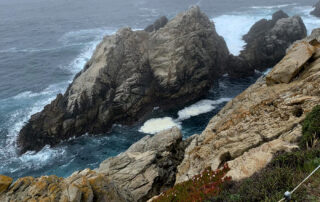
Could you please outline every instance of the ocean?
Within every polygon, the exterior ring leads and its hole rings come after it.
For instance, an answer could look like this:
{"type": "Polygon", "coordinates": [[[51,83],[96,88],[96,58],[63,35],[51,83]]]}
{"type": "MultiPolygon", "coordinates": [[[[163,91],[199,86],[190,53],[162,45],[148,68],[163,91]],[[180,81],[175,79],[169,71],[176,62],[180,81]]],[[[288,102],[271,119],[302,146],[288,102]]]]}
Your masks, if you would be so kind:
{"type": "Polygon", "coordinates": [[[149,119],[131,126],[114,125],[110,133],[93,136],[86,134],[79,138],[73,138],[53,148],[46,146],[39,153],[29,152],[21,156],[17,155],[16,139],[19,131],[31,115],[42,110],[44,106],[52,101],[58,93],[64,92],[76,73],[80,71],[91,56],[97,44],[102,40],[103,36],[112,34],[122,27],[130,27],[134,29],[142,29],[153,22],[159,17],[164,15],[170,18],[194,5],[199,5],[215,24],[218,34],[224,37],[231,53],[238,55],[245,43],[240,39],[255,22],[262,18],[270,19],[273,12],[282,9],[290,15],[301,15],[309,33],[315,28],[320,27],[320,19],[309,15],[316,0],[211,0],[83,0],[0,0],[0,163],[0,173],[15,178],[26,176],[55,175],[63,177],[67,177],[75,171],[87,168],[96,168],[105,159],[123,152],[131,145],[146,135],[151,135],[166,128],[174,126],[181,128],[184,138],[200,133],[206,126],[209,120],[231,99],[240,93],[255,81],[264,72],[256,72],[255,76],[236,80],[230,79],[227,75],[217,81],[206,98],[183,108],[172,109],[171,111],[161,111],[155,107],[149,119]]]}

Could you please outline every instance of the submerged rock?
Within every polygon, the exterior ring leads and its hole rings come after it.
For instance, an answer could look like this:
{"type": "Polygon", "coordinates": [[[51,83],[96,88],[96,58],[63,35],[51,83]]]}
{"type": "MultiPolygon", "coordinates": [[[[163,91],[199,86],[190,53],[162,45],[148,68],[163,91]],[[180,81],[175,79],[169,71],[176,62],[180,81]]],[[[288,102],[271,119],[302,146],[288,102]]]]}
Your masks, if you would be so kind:
{"type": "Polygon", "coordinates": [[[291,46],[285,59],[275,66],[266,79],[266,77],[262,77],[254,84],[227,104],[217,115],[213,117],[201,135],[195,137],[186,149],[184,159],[178,167],[178,170],[176,183],[187,180],[200,173],[208,166],[215,169],[227,162],[231,169],[230,174],[234,180],[238,180],[250,176],[264,167],[268,164],[276,153],[284,150],[289,151],[294,148],[297,148],[297,141],[302,134],[301,127],[301,123],[309,111],[320,102],[320,54],[316,54],[320,49],[317,45],[312,47],[315,51],[310,52],[308,43],[316,44],[313,40],[319,38],[320,34],[319,30],[315,30],[311,36],[291,46]],[[266,85],[270,77],[274,80],[280,80],[272,85],[266,85]],[[274,77],[275,72],[282,72],[281,76],[274,77]],[[305,63],[304,69],[299,68],[299,65],[305,63]],[[298,66],[293,66],[295,61],[298,66]],[[298,68],[299,74],[296,74],[298,68]]]}
{"type": "MultiPolygon", "coordinates": [[[[192,138],[182,142],[182,136],[181,131],[177,128],[174,128],[161,132],[152,137],[147,136],[131,146],[126,152],[122,153],[115,157],[110,158],[101,163],[99,168],[94,171],[87,169],[75,172],[69,177],[64,179],[54,176],[45,176],[37,178],[29,177],[20,178],[7,189],[11,182],[5,183],[7,186],[2,194],[0,193],[0,201],[23,201],[27,200],[44,201],[68,201],[77,202],[84,201],[88,202],[97,201],[113,201],[117,202],[126,201],[146,201],[153,196],[156,195],[174,185],[175,181],[175,175],[177,171],[177,167],[181,162],[184,156],[185,147],[189,144],[192,138]]],[[[3,181],[0,175],[0,188],[3,181]]]]}
{"type": "Polygon", "coordinates": [[[60,95],[50,104],[46,106],[43,111],[32,116],[29,121],[20,132],[18,142],[22,153],[28,150],[39,150],[45,145],[55,145],[61,141],[69,138],[87,133],[95,134],[107,132],[114,123],[128,124],[133,123],[157,106],[164,108],[176,107],[199,98],[207,93],[215,78],[221,74],[229,53],[224,40],[216,33],[214,25],[205,14],[200,11],[199,7],[193,7],[187,11],[177,16],[156,32],[133,31],[129,28],[120,29],[115,35],[105,37],[103,41],[98,45],[92,57],[81,72],[76,76],[64,95],[60,95]]]}
{"type": "Polygon", "coordinates": [[[286,50],[292,43],[305,37],[307,33],[306,28],[300,16],[289,17],[287,14],[280,10],[274,13],[271,20],[262,19],[253,25],[247,34],[243,36],[244,41],[247,43],[244,49],[240,54],[239,57],[232,56],[230,64],[229,62],[229,75],[236,77],[253,74],[255,69],[262,71],[275,65],[285,56],[286,50]]]}
{"type": "Polygon", "coordinates": [[[318,1],[313,7],[315,8],[309,13],[312,15],[317,16],[315,17],[320,17],[320,1],[318,1]]]}

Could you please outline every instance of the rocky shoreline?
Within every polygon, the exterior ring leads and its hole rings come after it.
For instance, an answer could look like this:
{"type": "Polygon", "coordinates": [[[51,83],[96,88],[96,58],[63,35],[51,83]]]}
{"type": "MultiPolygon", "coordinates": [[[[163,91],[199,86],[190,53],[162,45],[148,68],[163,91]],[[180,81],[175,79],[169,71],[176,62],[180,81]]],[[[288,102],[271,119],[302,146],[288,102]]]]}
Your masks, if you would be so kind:
{"type": "Polygon", "coordinates": [[[256,69],[264,69],[276,64],[272,71],[265,77],[261,77],[257,82],[227,104],[209,123],[207,127],[202,133],[183,140],[181,131],[175,127],[152,136],[147,136],[131,146],[127,151],[104,161],[93,171],[89,169],[78,171],[65,179],[54,176],[30,177],[21,178],[14,182],[8,177],[0,176],[0,201],[146,201],[176,184],[187,180],[200,173],[209,165],[213,170],[228,162],[231,169],[228,174],[237,180],[248,177],[263,168],[278,151],[288,151],[297,147],[296,142],[301,135],[301,122],[307,113],[320,101],[319,80],[320,48],[319,44],[320,30],[314,30],[311,36],[296,42],[286,51],[293,42],[305,37],[306,29],[300,17],[289,17],[281,11],[275,13],[271,21],[263,20],[256,23],[244,38],[248,44],[239,57],[230,55],[223,38],[216,33],[212,22],[200,11],[199,7],[193,7],[168,22],[162,18],[144,31],[133,31],[127,28],[118,31],[116,35],[105,37],[86,66],[75,78],[64,95],[58,95],[56,99],[41,112],[33,116],[20,133],[19,140],[22,153],[28,150],[38,150],[47,144],[53,145],[74,135],[79,136],[86,132],[95,133],[106,132],[113,123],[133,123],[156,105],[170,107],[198,99],[205,94],[214,80],[223,74],[228,73],[233,77],[249,75],[256,69]]]}
{"type": "Polygon", "coordinates": [[[162,17],[143,31],[133,31],[129,28],[120,29],[115,35],[105,37],[103,41],[98,45],[95,52],[82,71],[78,73],[64,95],[59,94],[55,100],[45,107],[43,111],[33,115],[19,133],[18,143],[21,153],[31,150],[39,150],[46,145],[53,146],[74,136],[78,137],[86,133],[95,134],[108,132],[113,124],[122,124],[126,125],[138,122],[156,106],[166,110],[183,106],[187,103],[198,100],[206,94],[216,80],[226,73],[233,77],[242,77],[252,75],[256,69],[261,70],[268,68],[279,61],[285,55],[285,51],[294,41],[306,37],[306,27],[299,16],[290,17],[282,11],[275,12],[271,21],[263,20],[256,23],[244,38],[248,44],[238,58],[231,55],[223,38],[216,33],[214,25],[205,14],[201,12],[199,7],[195,6],[187,11],[178,15],[168,22],[166,18],[162,17]]]}

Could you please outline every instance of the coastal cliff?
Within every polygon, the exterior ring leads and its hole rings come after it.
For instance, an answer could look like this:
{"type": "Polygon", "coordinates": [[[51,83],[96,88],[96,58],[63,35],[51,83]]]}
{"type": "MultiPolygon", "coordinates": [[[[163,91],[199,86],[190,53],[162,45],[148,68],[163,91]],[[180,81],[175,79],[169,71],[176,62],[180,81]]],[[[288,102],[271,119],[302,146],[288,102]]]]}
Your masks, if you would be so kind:
{"type": "Polygon", "coordinates": [[[227,162],[232,170],[228,174],[237,180],[250,176],[264,167],[270,162],[274,154],[280,151],[289,151],[294,148],[297,148],[297,140],[302,134],[301,123],[304,119],[306,114],[312,110],[320,101],[320,68],[320,59],[319,55],[320,47],[318,42],[320,34],[318,30],[314,30],[311,36],[292,45],[288,51],[286,56],[277,64],[267,76],[262,77],[254,84],[227,104],[209,123],[207,127],[200,135],[195,137],[185,151],[185,157],[178,169],[176,184],[177,183],[187,180],[198,174],[205,168],[209,166],[213,169],[215,169],[227,162]]]}
{"type": "MultiPolygon", "coordinates": [[[[180,182],[186,181],[199,174],[208,167],[216,169],[227,163],[231,169],[228,174],[236,181],[249,177],[266,166],[277,152],[298,148],[297,141],[301,134],[301,124],[307,113],[320,102],[320,30],[314,30],[311,36],[295,43],[288,49],[285,56],[271,71],[268,75],[262,77],[254,84],[227,104],[209,123],[207,127],[202,133],[183,140],[181,132],[177,127],[159,133],[153,136],[147,136],[131,146],[127,151],[104,161],[94,170],[87,169],[75,172],[69,178],[60,178],[56,176],[26,177],[13,181],[10,177],[0,176],[0,201],[129,201],[146,201],[180,182]]],[[[164,19],[152,26],[151,32],[141,31],[133,31],[128,28],[121,29],[116,35],[106,37],[85,67],[76,77],[64,95],[58,95],[56,99],[41,112],[33,116],[29,122],[21,131],[19,141],[23,152],[29,149],[39,150],[45,144],[55,145],[62,140],[88,132],[97,133],[105,131],[114,123],[129,123],[134,121],[156,105],[169,107],[182,104],[195,99],[206,93],[214,79],[229,68],[224,62],[229,59],[229,53],[224,41],[215,31],[213,25],[197,6],[166,23],[164,19]]],[[[299,17],[289,18],[280,12],[275,19],[299,23],[299,17]]],[[[303,36],[304,30],[301,24],[303,36]]]]}
{"type": "Polygon", "coordinates": [[[87,133],[96,134],[107,132],[114,123],[126,124],[135,123],[154,108],[158,106],[165,109],[181,106],[191,101],[198,99],[206,94],[212,85],[214,80],[222,73],[229,53],[224,39],[216,33],[214,25],[205,14],[200,11],[199,7],[193,7],[187,11],[180,14],[159,29],[152,32],[140,31],[133,31],[129,28],[120,29],[115,35],[105,37],[103,41],[98,45],[91,59],[70,85],[64,95],[60,95],[50,104],[45,107],[43,111],[32,116],[29,121],[20,132],[18,141],[22,154],[28,150],[39,150],[45,145],[55,145],[61,141],[87,133]]]}
{"type": "Polygon", "coordinates": [[[238,58],[230,54],[223,38],[217,34],[214,25],[205,14],[200,11],[199,7],[195,6],[180,14],[168,22],[166,18],[162,17],[143,31],[133,31],[129,28],[123,28],[114,35],[105,37],[97,47],[91,59],[87,63],[82,71],[78,73],[64,95],[59,94],[54,101],[32,117],[19,133],[18,142],[21,153],[31,150],[39,150],[46,145],[54,146],[62,141],[85,134],[99,134],[108,132],[113,124],[132,124],[141,120],[156,107],[166,110],[181,107],[206,95],[213,84],[218,78],[227,73],[233,77],[241,77],[252,75],[256,69],[262,70],[278,62],[285,54],[285,49],[295,41],[306,36],[306,28],[299,16],[290,17],[281,11],[276,12],[270,21],[262,20],[252,27],[248,34],[244,36],[247,45],[238,58]]]}

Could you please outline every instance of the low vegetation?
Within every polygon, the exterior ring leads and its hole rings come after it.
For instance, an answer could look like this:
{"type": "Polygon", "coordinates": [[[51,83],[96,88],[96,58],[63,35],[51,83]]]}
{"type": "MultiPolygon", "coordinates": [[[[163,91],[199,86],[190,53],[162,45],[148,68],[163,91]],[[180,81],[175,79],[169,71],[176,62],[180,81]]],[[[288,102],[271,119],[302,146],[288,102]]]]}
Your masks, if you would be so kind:
{"type": "Polygon", "coordinates": [[[220,169],[213,171],[209,168],[205,169],[200,175],[195,176],[191,179],[185,182],[176,185],[172,188],[161,194],[155,201],[158,202],[198,202],[207,200],[213,197],[218,195],[221,191],[222,186],[227,182],[231,180],[231,178],[226,176],[226,174],[230,169],[226,163],[221,170],[220,169]]]}
{"type": "MultiPolygon", "coordinates": [[[[299,143],[301,148],[291,153],[278,153],[268,166],[248,179],[243,180],[239,182],[231,182],[223,186],[222,190],[218,196],[212,197],[210,201],[247,201],[279,201],[283,196],[284,192],[291,191],[320,164],[320,145],[318,142],[320,135],[320,106],[316,106],[307,116],[302,125],[302,137],[299,143]]],[[[320,201],[320,171],[318,171],[292,195],[294,201],[320,201]]]]}

